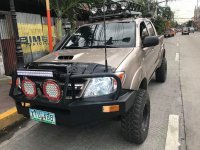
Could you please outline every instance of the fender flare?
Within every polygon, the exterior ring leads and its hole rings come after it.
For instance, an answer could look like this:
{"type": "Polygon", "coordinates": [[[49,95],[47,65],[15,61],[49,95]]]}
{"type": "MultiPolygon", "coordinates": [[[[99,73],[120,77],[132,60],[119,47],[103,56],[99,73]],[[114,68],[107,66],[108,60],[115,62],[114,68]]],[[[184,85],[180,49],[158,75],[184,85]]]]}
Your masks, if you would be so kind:
{"type": "Polygon", "coordinates": [[[144,71],[142,65],[136,72],[133,77],[131,82],[130,89],[133,90],[138,90],[139,89],[141,84],[142,84],[143,80],[146,79],[146,73],[144,71]]]}

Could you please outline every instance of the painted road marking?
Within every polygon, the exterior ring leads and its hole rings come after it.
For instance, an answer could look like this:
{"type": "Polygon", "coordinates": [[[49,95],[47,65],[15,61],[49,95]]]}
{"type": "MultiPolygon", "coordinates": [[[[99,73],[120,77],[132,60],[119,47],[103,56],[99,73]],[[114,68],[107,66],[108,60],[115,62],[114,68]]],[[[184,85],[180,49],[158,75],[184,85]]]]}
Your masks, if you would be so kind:
{"type": "Polygon", "coordinates": [[[0,81],[11,79],[11,77],[6,77],[8,76],[1,78],[0,81]]]}
{"type": "Polygon", "coordinates": [[[178,53],[176,53],[175,60],[175,62],[179,62],[180,54],[178,53]]]}
{"type": "Polygon", "coordinates": [[[1,130],[17,122],[18,121],[19,121],[23,119],[23,116],[18,114],[16,108],[14,107],[10,109],[5,112],[0,114],[0,130],[1,130]]]}
{"type": "Polygon", "coordinates": [[[1,114],[0,115],[0,120],[5,118],[15,113],[17,113],[17,111],[16,107],[14,107],[1,114]]]}
{"type": "Polygon", "coordinates": [[[167,134],[166,142],[165,146],[165,150],[179,150],[180,143],[179,142],[179,116],[177,115],[169,115],[168,129],[167,134]]]}
{"type": "Polygon", "coordinates": [[[177,43],[177,47],[179,47],[179,43],[177,43]]]}

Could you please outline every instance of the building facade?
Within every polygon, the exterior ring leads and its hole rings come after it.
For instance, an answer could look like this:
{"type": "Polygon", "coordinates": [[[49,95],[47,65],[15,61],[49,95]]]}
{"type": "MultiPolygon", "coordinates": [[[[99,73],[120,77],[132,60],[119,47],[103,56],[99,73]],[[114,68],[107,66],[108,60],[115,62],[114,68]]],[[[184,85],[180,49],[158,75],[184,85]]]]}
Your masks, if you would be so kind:
{"type": "Polygon", "coordinates": [[[200,30],[200,7],[195,7],[194,14],[194,24],[197,29],[200,30]]]}
{"type": "MultiPolygon", "coordinates": [[[[23,58],[25,64],[41,57],[47,54],[49,50],[47,22],[46,15],[46,11],[45,4],[40,1],[36,0],[14,0],[14,5],[15,5],[17,25],[21,47],[23,51],[23,58]]],[[[11,75],[17,66],[16,45],[16,36],[13,24],[13,17],[10,10],[10,5],[9,0],[1,0],[0,11],[0,75],[6,74],[7,75],[11,75]]],[[[52,17],[52,21],[53,40],[55,44],[56,38],[56,25],[55,27],[56,18],[52,17]]]]}

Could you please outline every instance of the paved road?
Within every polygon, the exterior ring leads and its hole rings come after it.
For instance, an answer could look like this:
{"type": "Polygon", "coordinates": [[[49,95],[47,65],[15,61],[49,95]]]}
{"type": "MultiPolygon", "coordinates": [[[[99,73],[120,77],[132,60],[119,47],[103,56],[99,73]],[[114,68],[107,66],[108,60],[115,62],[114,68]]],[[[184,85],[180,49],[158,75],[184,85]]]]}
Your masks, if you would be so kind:
{"type": "Polygon", "coordinates": [[[190,36],[186,36],[178,38],[180,44],[179,48],[180,52],[180,59],[181,57],[180,67],[181,83],[182,93],[184,105],[184,113],[185,119],[187,147],[188,150],[199,150],[200,148],[200,141],[199,143],[200,135],[200,108],[199,110],[200,104],[200,33],[196,33],[194,34],[190,34],[190,36]]]}
{"type": "Polygon", "coordinates": [[[113,121],[109,121],[90,127],[72,127],[74,128],[53,126],[45,124],[29,121],[24,127],[20,129],[11,136],[8,136],[0,139],[0,150],[42,150],[46,149],[51,150],[61,150],[65,149],[70,150],[92,150],[96,149],[113,150],[164,150],[168,131],[169,115],[177,115],[180,117],[179,126],[179,140],[181,149],[185,150],[187,145],[188,150],[197,150],[200,146],[198,141],[200,138],[200,133],[198,129],[200,128],[199,102],[200,92],[199,93],[200,86],[199,72],[200,56],[200,45],[199,41],[200,37],[199,33],[182,36],[179,34],[172,38],[168,38],[165,40],[167,53],[168,65],[168,78],[165,84],[156,83],[154,77],[149,86],[149,91],[151,98],[151,118],[149,135],[145,143],[141,145],[137,145],[129,143],[123,140],[120,133],[120,122],[113,121]],[[185,138],[185,130],[186,132],[186,141],[185,138]],[[184,122],[186,126],[184,129],[184,122]]]}

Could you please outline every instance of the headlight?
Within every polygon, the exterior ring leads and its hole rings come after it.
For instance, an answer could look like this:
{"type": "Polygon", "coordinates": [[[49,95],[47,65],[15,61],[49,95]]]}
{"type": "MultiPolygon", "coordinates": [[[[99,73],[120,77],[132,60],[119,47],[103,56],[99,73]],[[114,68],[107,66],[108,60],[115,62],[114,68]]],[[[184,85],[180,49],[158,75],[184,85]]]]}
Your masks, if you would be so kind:
{"type": "MultiPolygon", "coordinates": [[[[103,77],[99,78],[92,78],[89,83],[84,93],[84,98],[93,97],[101,96],[106,95],[108,95],[114,93],[117,89],[117,83],[115,79],[111,77],[103,77]]],[[[121,81],[122,85],[125,79],[125,73],[123,72],[116,72],[115,75],[119,77],[121,81]]]]}
{"type": "Polygon", "coordinates": [[[91,79],[91,80],[85,91],[84,95],[85,99],[87,97],[94,97],[99,96],[106,95],[110,94],[114,92],[116,88],[114,86],[114,79],[109,77],[103,77],[101,78],[95,78],[91,79]]]}
{"type": "Polygon", "coordinates": [[[107,10],[107,6],[103,6],[101,9],[102,12],[106,12],[107,10]]]}
{"type": "Polygon", "coordinates": [[[90,8],[92,9],[90,10],[92,14],[96,14],[98,10],[96,7],[92,7],[94,8],[90,8]]]}

